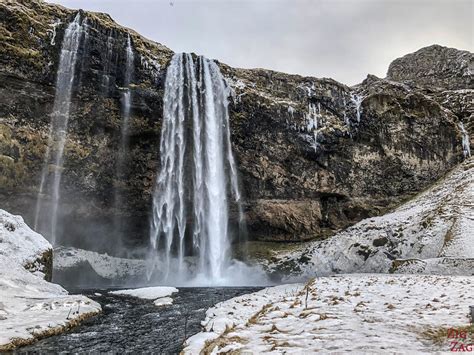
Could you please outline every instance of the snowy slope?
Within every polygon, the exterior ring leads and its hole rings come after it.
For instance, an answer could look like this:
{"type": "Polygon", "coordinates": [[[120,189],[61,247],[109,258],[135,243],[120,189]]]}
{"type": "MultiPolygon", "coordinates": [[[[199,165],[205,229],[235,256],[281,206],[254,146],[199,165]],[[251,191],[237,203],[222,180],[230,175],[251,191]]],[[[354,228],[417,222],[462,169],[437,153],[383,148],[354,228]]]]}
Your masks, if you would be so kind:
{"type": "Polygon", "coordinates": [[[45,281],[43,273],[31,268],[31,263],[36,263],[40,266],[37,260],[46,252],[51,250],[51,245],[40,235],[31,230],[23,221],[21,217],[11,215],[0,209],[0,351],[9,349],[15,346],[32,342],[35,338],[54,334],[61,331],[87,317],[100,312],[101,308],[99,304],[81,295],[69,295],[61,286],[45,281]]]}
{"type": "Polygon", "coordinates": [[[17,264],[27,267],[32,271],[41,271],[42,267],[38,262],[46,253],[52,250],[51,244],[43,237],[29,228],[23,220],[21,216],[12,215],[0,208],[0,256],[6,256],[17,264]]]}
{"type": "Polygon", "coordinates": [[[238,297],[218,304],[206,312],[206,319],[202,323],[204,330],[185,341],[184,354],[213,353],[240,353],[253,354],[268,353],[307,354],[319,352],[330,353],[430,353],[437,351],[449,351],[449,343],[446,335],[449,328],[469,325],[468,306],[474,305],[474,292],[461,292],[474,289],[474,277],[464,276],[449,277],[430,275],[393,275],[354,274],[318,278],[308,283],[306,289],[304,284],[284,285],[265,289],[252,294],[238,297]],[[440,334],[441,343],[434,342],[431,334],[440,334]]]}
{"type": "Polygon", "coordinates": [[[473,275],[474,243],[474,159],[470,158],[450,173],[440,182],[388,214],[364,220],[326,240],[313,242],[300,247],[295,251],[273,255],[273,261],[265,264],[270,271],[291,270],[293,276],[283,276],[283,280],[294,280],[294,274],[299,275],[299,279],[304,280],[317,275],[326,275],[334,273],[373,272],[410,272],[410,268],[404,267],[405,261],[429,259],[429,267],[422,268],[424,272],[473,275]],[[449,259],[457,259],[459,263],[445,262],[449,259]]]}

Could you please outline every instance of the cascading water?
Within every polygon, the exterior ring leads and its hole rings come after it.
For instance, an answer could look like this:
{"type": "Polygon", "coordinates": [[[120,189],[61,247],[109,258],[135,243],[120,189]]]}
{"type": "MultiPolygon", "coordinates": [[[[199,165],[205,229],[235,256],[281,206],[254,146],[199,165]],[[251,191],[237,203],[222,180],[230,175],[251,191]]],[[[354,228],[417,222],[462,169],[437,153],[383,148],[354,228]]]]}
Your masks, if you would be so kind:
{"type": "Polygon", "coordinates": [[[228,97],[230,93],[217,65],[212,61],[200,56],[195,64],[191,54],[175,54],[168,68],[165,86],[162,134],[160,144],[161,163],[155,186],[150,234],[151,244],[159,259],[164,280],[173,272],[174,280],[188,278],[190,270],[186,267],[185,255],[193,255],[199,259],[194,267],[197,276],[205,278],[209,283],[218,284],[226,277],[226,271],[230,263],[229,199],[231,195],[238,210],[240,228],[244,226],[244,221],[237,175],[237,170],[231,147],[228,110],[228,97]]]}
{"type": "Polygon", "coordinates": [[[85,31],[79,12],[74,19],[68,26],[64,34],[61,50],[56,83],[55,97],[49,133],[47,150],[45,155],[37,201],[34,226],[35,230],[42,232],[46,236],[48,236],[53,246],[57,241],[58,210],[60,199],[60,186],[63,167],[63,156],[67,133],[71,102],[71,96],[75,75],[76,64],[78,57],[78,51],[82,35],[85,31]],[[50,196],[50,201],[45,200],[46,196],[50,196]]]}
{"type": "MultiPolygon", "coordinates": [[[[125,54],[126,54],[124,84],[123,82],[124,90],[122,93],[122,111],[121,134],[120,143],[117,160],[116,169],[116,179],[122,184],[126,177],[124,175],[124,168],[129,141],[128,137],[131,106],[131,96],[130,85],[132,81],[134,66],[134,53],[130,36],[128,34],[125,54]]],[[[117,241],[120,243],[123,229],[122,220],[119,215],[115,212],[114,227],[114,233],[117,237],[117,241]]],[[[119,186],[116,186],[115,190],[114,203],[115,211],[121,208],[123,200],[120,191],[119,186]]]]}

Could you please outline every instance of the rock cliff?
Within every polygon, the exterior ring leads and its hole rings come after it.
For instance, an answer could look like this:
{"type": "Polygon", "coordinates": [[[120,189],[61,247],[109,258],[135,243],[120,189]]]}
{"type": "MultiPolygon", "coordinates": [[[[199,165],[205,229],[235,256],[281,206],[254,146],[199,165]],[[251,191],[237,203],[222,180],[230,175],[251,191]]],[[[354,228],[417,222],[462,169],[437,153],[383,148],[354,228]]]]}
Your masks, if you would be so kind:
{"type": "MultiPolygon", "coordinates": [[[[219,64],[232,92],[230,111],[232,144],[239,168],[250,238],[268,241],[298,241],[328,237],[343,228],[388,209],[431,184],[464,159],[466,153],[462,142],[474,134],[472,122],[472,84],[467,63],[472,59],[472,53],[432,46],[394,61],[385,80],[370,75],[360,85],[349,87],[333,80],[291,75],[262,69],[246,70],[219,64]]],[[[144,246],[148,243],[148,222],[154,178],[159,167],[159,143],[161,130],[163,87],[167,64],[173,54],[171,50],[115,23],[108,15],[80,11],[88,29],[80,46],[65,153],[60,215],[62,221],[61,244],[113,253],[117,237],[112,227],[115,216],[121,218],[125,245],[144,246]],[[131,114],[128,138],[130,146],[125,158],[124,179],[116,176],[117,154],[120,142],[121,100],[125,78],[126,44],[129,34],[135,56],[131,89],[131,114]],[[117,207],[112,197],[119,190],[124,202],[117,207]]],[[[0,195],[2,207],[23,215],[31,222],[37,194],[53,104],[55,79],[64,30],[78,12],[37,0],[2,0],[0,4],[0,172],[0,195]]]]}

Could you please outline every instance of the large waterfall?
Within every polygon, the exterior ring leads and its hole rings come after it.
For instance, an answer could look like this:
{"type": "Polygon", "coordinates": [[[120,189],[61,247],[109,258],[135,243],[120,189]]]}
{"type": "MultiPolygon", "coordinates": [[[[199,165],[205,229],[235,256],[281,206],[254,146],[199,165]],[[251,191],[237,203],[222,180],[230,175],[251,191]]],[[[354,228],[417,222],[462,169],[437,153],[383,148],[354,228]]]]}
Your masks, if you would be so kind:
{"type": "Polygon", "coordinates": [[[153,208],[150,235],[151,244],[159,260],[165,281],[173,272],[173,278],[183,280],[189,272],[185,256],[192,255],[196,261],[192,267],[198,275],[213,283],[218,283],[224,278],[231,259],[229,253],[231,238],[229,224],[230,203],[235,205],[241,228],[243,223],[240,191],[238,186],[237,171],[231,147],[228,110],[227,111],[229,91],[217,65],[212,61],[200,56],[195,62],[190,54],[175,54],[168,68],[165,86],[162,134],[160,145],[160,166],[153,198],[153,208]]]}
{"type": "Polygon", "coordinates": [[[37,201],[34,226],[35,230],[42,232],[46,237],[47,235],[53,245],[57,242],[58,210],[60,199],[60,186],[63,167],[63,155],[66,141],[71,101],[71,96],[75,75],[76,62],[78,58],[78,51],[82,35],[85,31],[85,25],[81,21],[79,12],[71,23],[70,23],[65,31],[62,44],[56,82],[55,97],[49,133],[47,149],[45,155],[37,201]],[[49,201],[46,196],[51,199],[49,201]]]}

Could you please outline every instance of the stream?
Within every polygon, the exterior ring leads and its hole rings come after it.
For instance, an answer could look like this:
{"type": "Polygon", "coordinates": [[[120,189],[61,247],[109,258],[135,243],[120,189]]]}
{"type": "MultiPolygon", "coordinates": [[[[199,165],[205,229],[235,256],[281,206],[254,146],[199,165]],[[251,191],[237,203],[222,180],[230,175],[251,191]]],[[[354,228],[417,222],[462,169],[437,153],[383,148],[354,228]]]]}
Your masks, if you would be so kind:
{"type": "Polygon", "coordinates": [[[182,349],[183,340],[201,331],[201,323],[204,319],[206,310],[219,302],[248,293],[254,292],[262,288],[239,287],[223,287],[219,288],[180,288],[178,293],[173,294],[174,305],[159,307],[155,306],[151,300],[146,300],[109,294],[106,290],[85,290],[77,291],[100,303],[103,310],[102,314],[91,318],[85,321],[80,325],[62,334],[43,339],[31,345],[17,349],[15,353],[23,354],[34,353],[77,353],[90,352],[97,353],[107,352],[120,353],[124,352],[143,353],[155,353],[178,354],[182,349]]]}

